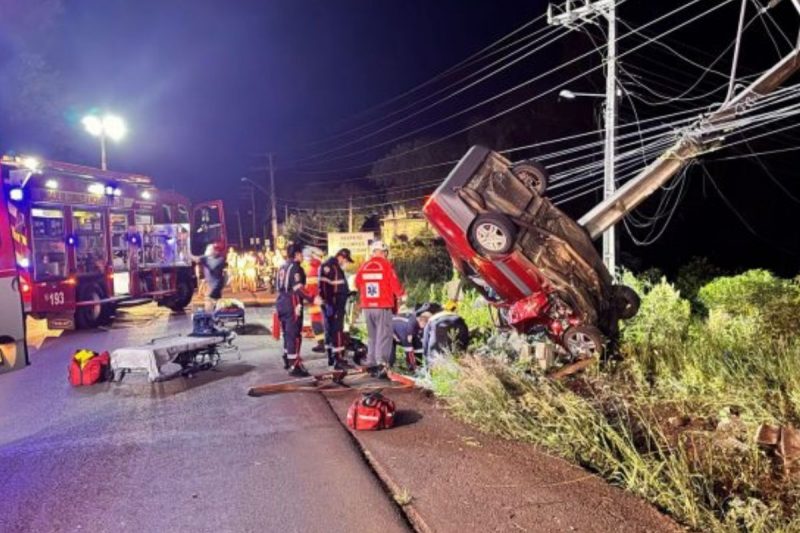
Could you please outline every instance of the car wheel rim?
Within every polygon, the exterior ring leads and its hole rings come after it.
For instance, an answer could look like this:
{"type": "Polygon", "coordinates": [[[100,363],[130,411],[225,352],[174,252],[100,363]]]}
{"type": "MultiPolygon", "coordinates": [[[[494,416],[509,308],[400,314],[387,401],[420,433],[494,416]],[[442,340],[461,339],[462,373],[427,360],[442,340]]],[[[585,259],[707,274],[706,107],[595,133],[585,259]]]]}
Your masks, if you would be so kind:
{"type": "Polygon", "coordinates": [[[504,250],[507,246],[508,242],[508,238],[504,231],[497,225],[490,223],[481,223],[476,230],[476,237],[480,245],[484,248],[492,252],[499,252],[504,250]]]}
{"type": "Polygon", "coordinates": [[[597,353],[597,343],[588,335],[581,332],[576,332],[568,337],[566,342],[569,352],[573,355],[580,358],[591,357],[597,353]]]}

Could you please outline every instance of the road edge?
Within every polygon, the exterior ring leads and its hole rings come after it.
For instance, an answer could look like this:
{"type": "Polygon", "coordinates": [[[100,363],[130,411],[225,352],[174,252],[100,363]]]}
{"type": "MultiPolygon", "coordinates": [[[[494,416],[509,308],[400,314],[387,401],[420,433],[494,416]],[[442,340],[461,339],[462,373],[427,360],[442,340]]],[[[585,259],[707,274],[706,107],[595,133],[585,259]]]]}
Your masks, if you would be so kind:
{"type": "Polygon", "coordinates": [[[386,469],[363,444],[356,434],[347,427],[334,408],[326,394],[319,392],[333,415],[348,435],[352,443],[376,478],[398,512],[404,519],[411,529],[417,533],[433,533],[434,529],[430,528],[412,502],[402,505],[397,501],[395,495],[400,493],[403,489],[391,478],[386,469]]]}

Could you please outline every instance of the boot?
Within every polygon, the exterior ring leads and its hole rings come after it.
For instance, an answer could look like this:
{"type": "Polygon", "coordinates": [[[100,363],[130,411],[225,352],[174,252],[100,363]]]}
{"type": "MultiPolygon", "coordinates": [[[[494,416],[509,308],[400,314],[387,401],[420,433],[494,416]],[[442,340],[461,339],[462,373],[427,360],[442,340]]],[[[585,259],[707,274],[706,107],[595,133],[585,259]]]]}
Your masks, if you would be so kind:
{"type": "Polygon", "coordinates": [[[290,360],[291,369],[289,372],[290,375],[294,377],[307,377],[311,375],[304,366],[300,357],[297,357],[290,360]]]}
{"type": "Polygon", "coordinates": [[[317,342],[319,343],[312,348],[312,352],[317,353],[324,353],[326,352],[326,348],[323,342],[317,342]]]}
{"type": "Polygon", "coordinates": [[[329,367],[333,367],[335,365],[336,361],[333,352],[331,348],[327,348],[327,353],[328,365],[329,367]]]}
{"type": "Polygon", "coordinates": [[[284,370],[288,370],[290,367],[289,361],[285,353],[282,356],[284,366],[284,370]]]}

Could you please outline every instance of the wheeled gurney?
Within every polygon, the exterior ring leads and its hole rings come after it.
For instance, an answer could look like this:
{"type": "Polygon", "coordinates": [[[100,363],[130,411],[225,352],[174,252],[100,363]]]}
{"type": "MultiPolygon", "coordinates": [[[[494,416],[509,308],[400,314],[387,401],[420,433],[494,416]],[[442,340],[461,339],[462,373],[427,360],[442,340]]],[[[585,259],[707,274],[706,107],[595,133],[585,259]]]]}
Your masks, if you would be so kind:
{"type": "Polygon", "coordinates": [[[129,372],[146,372],[149,381],[153,382],[166,380],[179,375],[191,375],[198,371],[213,368],[219,363],[224,353],[239,353],[238,347],[233,344],[236,334],[220,329],[219,334],[204,336],[190,336],[178,335],[156,338],[143,345],[116,349],[111,354],[111,367],[116,380],[120,381],[129,372]]]}

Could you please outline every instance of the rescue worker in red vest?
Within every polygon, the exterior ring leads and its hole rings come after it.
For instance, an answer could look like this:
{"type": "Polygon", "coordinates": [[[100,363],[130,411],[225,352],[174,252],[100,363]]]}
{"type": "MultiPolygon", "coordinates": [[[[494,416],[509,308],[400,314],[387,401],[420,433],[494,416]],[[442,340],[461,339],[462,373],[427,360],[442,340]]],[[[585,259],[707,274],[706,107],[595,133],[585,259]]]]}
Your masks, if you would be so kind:
{"type": "Polygon", "coordinates": [[[349,288],[344,268],[345,264],[353,262],[350,250],[345,248],[340,250],[323,264],[320,274],[320,295],[323,302],[323,314],[325,322],[325,344],[328,356],[328,364],[338,370],[344,369],[346,365],[344,357],[345,346],[344,327],[349,288]]]}
{"type": "MultiPolygon", "coordinates": [[[[307,292],[311,297],[315,298],[320,294],[319,277],[320,269],[322,264],[321,259],[324,253],[319,248],[313,247],[306,247],[303,252],[304,258],[308,266],[308,274],[306,280],[306,288],[307,292]]],[[[312,348],[312,352],[321,353],[325,352],[325,330],[321,306],[313,303],[309,306],[310,322],[316,345],[312,348]]]]}
{"type": "Polygon", "coordinates": [[[306,278],[305,273],[301,265],[302,259],[302,248],[298,245],[290,245],[287,250],[287,260],[280,268],[277,276],[278,296],[276,303],[276,308],[281,322],[284,344],[284,366],[293,376],[304,377],[310,375],[302,363],[300,352],[302,335],[303,313],[303,302],[319,304],[320,300],[309,295],[305,288],[306,278]]]}
{"type": "Polygon", "coordinates": [[[367,365],[374,368],[374,374],[385,375],[386,369],[390,364],[393,347],[393,330],[392,319],[399,305],[405,298],[405,291],[392,265],[387,258],[388,248],[382,241],[375,241],[370,246],[372,257],[361,265],[356,275],[355,284],[360,296],[360,306],[363,311],[367,325],[368,335],[368,344],[367,365]]]}

